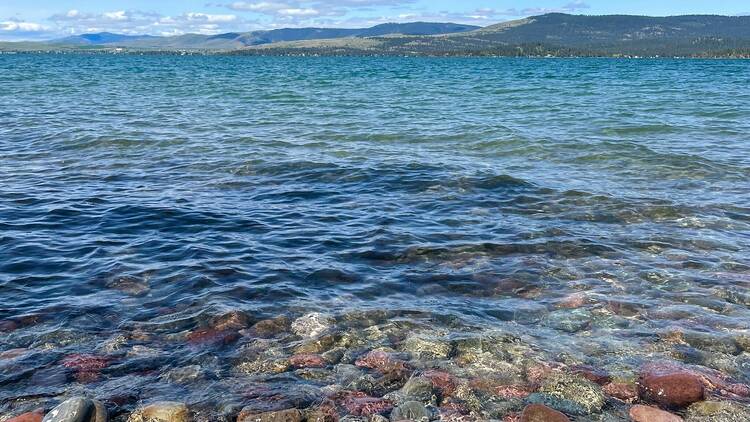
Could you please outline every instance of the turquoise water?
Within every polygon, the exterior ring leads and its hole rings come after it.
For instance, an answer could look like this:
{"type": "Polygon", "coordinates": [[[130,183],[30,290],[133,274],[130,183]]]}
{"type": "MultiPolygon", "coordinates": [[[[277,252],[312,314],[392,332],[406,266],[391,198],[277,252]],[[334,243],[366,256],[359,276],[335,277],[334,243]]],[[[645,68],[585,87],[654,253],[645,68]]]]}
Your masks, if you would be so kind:
{"type": "MultiPolygon", "coordinates": [[[[72,394],[87,394],[105,401],[115,417],[123,417],[140,403],[156,400],[184,400],[203,420],[230,420],[239,408],[308,408],[333,401],[340,416],[355,412],[335,395],[352,390],[380,399],[404,385],[352,364],[372,349],[384,349],[409,365],[411,375],[438,368],[464,382],[491,378],[501,385],[532,385],[529,374],[536,365],[570,368],[586,365],[609,372],[613,378],[632,379],[646,362],[663,361],[684,365],[739,385],[750,382],[750,138],[750,61],[367,58],[280,58],[66,55],[0,56],[0,338],[0,369],[0,415],[51,405],[72,394]],[[299,353],[324,355],[321,367],[293,363],[299,353]],[[319,330],[308,331],[309,313],[318,313],[319,330]],[[372,378],[377,387],[363,387],[360,380],[372,378]]],[[[472,386],[482,405],[474,409],[465,397],[454,399],[477,418],[501,419],[518,411],[521,402],[472,386]]],[[[626,406],[610,398],[600,413],[618,418],[626,406]]],[[[711,390],[708,394],[741,402],[747,398],[711,390]]],[[[448,396],[433,404],[445,409],[448,396]]]]}

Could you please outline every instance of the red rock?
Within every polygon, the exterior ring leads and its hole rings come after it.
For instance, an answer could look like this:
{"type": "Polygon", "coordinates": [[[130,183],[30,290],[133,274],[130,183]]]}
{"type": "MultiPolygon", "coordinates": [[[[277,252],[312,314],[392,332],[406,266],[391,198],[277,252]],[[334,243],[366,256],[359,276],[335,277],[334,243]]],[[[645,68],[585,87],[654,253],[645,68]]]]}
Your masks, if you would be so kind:
{"type": "Polygon", "coordinates": [[[10,332],[14,331],[18,328],[18,324],[16,322],[8,320],[4,320],[6,321],[0,321],[0,332],[10,332]]]}
{"type": "Polygon", "coordinates": [[[658,404],[665,407],[682,408],[703,399],[705,394],[703,381],[697,374],[678,369],[671,365],[650,364],[644,367],[639,378],[640,395],[644,399],[658,404]]]}
{"type": "Polygon", "coordinates": [[[310,354],[300,354],[292,356],[289,360],[290,364],[294,367],[299,368],[322,368],[327,366],[326,362],[320,355],[310,354]]]}
{"type": "Polygon", "coordinates": [[[260,321],[254,325],[248,330],[246,330],[249,335],[264,338],[270,338],[289,329],[290,321],[284,316],[272,319],[268,319],[260,321]]]}
{"type": "Polygon", "coordinates": [[[26,413],[16,417],[7,420],[4,422],[41,422],[44,417],[44,412],[41,408],[32,412],[26,413]]]}
{"type": "Polygon", "coordinates": [[[357,416],[367,416],[390,412],[394,407],[393,403],[389,400],[379,398],[371,397],[359,392],[355,392],[350,394],[343,400],[343,405],[350,414],[357,416]]]}
{"type": "Polygon", "coordinates": [[[588,299],[585,293],[580,292],[576,292],[571,294],[560,300],[557,304],[557,308],[568,309],[573,309],[582,307],[588,303],[588,299]]]}
{"type": "Polygon", "coordinates": [[[356,366],[365,368],[374,369],[381,373],[386,374],[396,372],[408,372],[408,366],[405,361],[398,359],[383,351],[372,351],[364,356],[359,358],[355,363],[356,366]]]}
{"type": "Polygon", "coordinates": [[[82,384],[88,384],[96,382],[101,378],[101,373],[98,371],[77,371],[74,375],[75,380],[82,384]]]}
{"type": "Polygon", "coordinates": [[[525,407],[519,422],[571,422],[567,416],[560,412],[540,404],[532,404],[525,407]]]}
{"type": "Polygon", "coordinates": [[[521,385],[513,385],[511,386],[498,386],[494,389],[493,393],[497,396],[501,397],[507,400],[514,399],[524,399],[533,393],[532,389],[527,386],[521,385]]]}
{"type": "Polygon", "coordinates": [[[607,371],[586,365],[578,365],[571,368],[572,373],[579,375],[595,383],[603,386],[611,382],[611,378],[607,371]]]}
{"type": "Polygon", "coordinates": [[[67,355],[62,361],[63,367],[74,369],[83,372],[93,372],[101,370],[109,366],[110,359],[106,357],[93,355],[81,354],[67,355]]]}
{"type": "Polygon", "coordinates": [[[222,344],[224,345],[233,343],[235,341],[239,338],[239,333],[232,331],[222,331],[210,328],[203,328],[190,332],[187,336],[188,342],[195,345],[216,344],[222,344]]]}
{"type": "Polygon", "coordinates": [[[623,401],[630,403],[635,402],[638,398],[638,387],[636,384],[626,383],[621,383],[616,382],[605,385],[603,388],[604,393],[610,396],[623,401]]]}
{"type": "Polygon", "coordinates": [[[469,411],[463,404],[454,402],[444,403],[439,409],[440,417],[440,421],[461,422],[469,421],[473,421],[475,419],[469,415],[469,411]]]}
{"type": "Polygon", "coordinates": [[[750,397],[750,386],[743,384],[729,384],[723,389],[727,392],[741,397],[750,397]]]}
{"type": "Polygon", "coordinates": [[[443,397],[448,397],[454,393],[458,384],[458,380],[451,374],[445,371],[433,370],[429,370],[424,372],[423,376],[431,381],[433,385],[433,387],[440,391],[443,397]]]}
{"type": "Polygon", "coordinates": [[[531,383],[537,385],[541,384],[543,381],[554,373],[559,372],[559,368],[556,364],[552,363],[545,363],[543,362],[527,368],[526,375],[527,380],[531,383]]]}
{"type": "Polygon", "coordinates": [[[212,324],[212,328],[219,331],[238,330],[244,329],[250,326],[251,319],[247,314],[241,311],[234,310],[213,319],[212,324]]]}
{"type": "Polygon", "coordinates": [[[682,418],[668,412],[652,407],[640,405],[636,405],[631,408],[629,414],[633,422],[683,422],[682,418]]]}

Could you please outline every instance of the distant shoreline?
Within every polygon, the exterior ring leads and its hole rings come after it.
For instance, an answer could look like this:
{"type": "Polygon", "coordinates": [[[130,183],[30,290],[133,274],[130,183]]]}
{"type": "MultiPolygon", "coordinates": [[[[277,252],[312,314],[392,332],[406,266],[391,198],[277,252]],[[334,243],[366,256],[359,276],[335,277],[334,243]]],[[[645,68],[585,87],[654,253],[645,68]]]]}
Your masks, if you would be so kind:
{"type": "Polygon", "coordinates": [[[109,49],[105,50],[0,50],[0,55],[100,55],[123,56],[213,56],[236,57],[276,57],[321,58],[327,57],[396,58],[492,58],[519,59],[602,59],[625,60],[750,60],[750,54],[744,55],[648,56],[616,55],[548,55],[544,56],[532,55],[509,55],[477,53],[421,54],[348,53],[276,53],[267,51],[249,50],[214,51],[145,50],[132,50],[116,51],[109,49]]]}

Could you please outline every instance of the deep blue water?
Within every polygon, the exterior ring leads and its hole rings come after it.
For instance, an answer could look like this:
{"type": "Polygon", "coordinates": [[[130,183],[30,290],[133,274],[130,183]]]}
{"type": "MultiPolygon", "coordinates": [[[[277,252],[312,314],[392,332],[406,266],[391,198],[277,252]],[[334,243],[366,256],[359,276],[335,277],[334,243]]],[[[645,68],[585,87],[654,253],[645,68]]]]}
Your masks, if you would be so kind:
{"type": "Polygon", "coordinates": [[[262,342],[250,327],[257,321],[284,316],[291,322],[313,311],[329,316],[338,346],[355,355],[380,346],[406,353],[412,367],[449,367],[461,379],[501,370],[450,362],[456,356],[429,360],[404,346],[414,334],[451,343],[468,337],[515,336],[530,360],[635,372],[644,361],[663,359],[716,370],[740,383],[750,382],[750,354],[742,347],[750,322],[750,61],[367,58],[276,58],[68,55],[0,55],[0,321],[0,351],[23,348],[22,357],[0,360],[0,410],[18,410],[52,402],[75,391],[107,399],[129,393],[119,412],[151,399],[177,399],[213,410],[256,403],[247,386],[297,387],[318,398],[322,387],[341,384],[333,361],[323,382],[293,370],[273,375],[237,370],[250,352],[274,350],[274,359],[289,356],[306,340],[288,326],[262,342]],[[215,317],[236,309],[249,315],[237,338],[194,342],[191,334],[212,325],[215,317]],[[65,359],[78,354],[101,356],[107,367],[88,377],[65,359]],[[185,367],[200,367],[201,376],[181,383],[166,375],[185,367]],[[710,346],[727,343],[730,351],[710,346]]]}

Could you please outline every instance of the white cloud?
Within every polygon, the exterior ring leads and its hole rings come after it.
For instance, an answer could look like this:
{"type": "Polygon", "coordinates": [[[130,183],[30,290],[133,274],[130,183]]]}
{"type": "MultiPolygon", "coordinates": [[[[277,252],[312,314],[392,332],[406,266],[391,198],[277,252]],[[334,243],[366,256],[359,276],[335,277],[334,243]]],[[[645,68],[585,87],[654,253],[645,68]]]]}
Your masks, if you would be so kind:
{"type": "Polygon", "coordinates": [[[36,23],[17,21],[5,21],[0,23],[0,31],[15,32],[40,32],[45,30],[45,27],[43,25],[36,23]]]}
{"type": "Polygon", "coordinates": [[[105,18],[117,21],[125,21],[129,19],[129,17],[126,12],[121,10],[122,11],[106,12],[103,15],[105,18]]]}
{"type": "Polygon", "coordinates": [[[237,20],[237,15],[221,14],[215,14],[195,13],[191,12],[184,15],[188,20],[199,21],[203,21],[213,23],[222,23],[233,22],[237,20]]]}
{"type": "Polygon", "coordinates": [[[288,9],[282,9],[277,12],[281,15],[288,16],[316,16],[320,14],[320,11],[312,8],[290,8],[288,9]]]}

